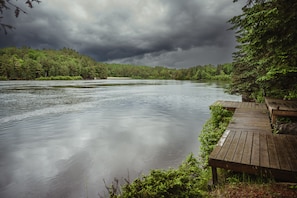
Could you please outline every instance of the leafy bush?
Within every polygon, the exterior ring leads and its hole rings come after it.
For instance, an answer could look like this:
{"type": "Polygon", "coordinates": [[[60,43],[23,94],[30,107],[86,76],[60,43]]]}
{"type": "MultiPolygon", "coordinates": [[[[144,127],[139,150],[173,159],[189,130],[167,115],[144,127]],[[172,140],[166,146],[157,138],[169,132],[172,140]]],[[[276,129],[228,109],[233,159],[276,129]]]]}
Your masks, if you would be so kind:
{"type": "Polygon", "coordinates": [[[202,163],[206,166],[208,162],[208,157],[209,155],[212,151],[226,129],[231,119],[233,114],[232,112],[225,109],[222,106],[218,105],[213,105],[215,106],[211,106],[211,118],[207,121],[203,127],[203,128],[199,137],[199,140],[201,144],[200,149],[200,154],[202,159],[202,163]]]}
{"type": "Polygon", "coordinates": [[[0,76],[0,81],[4,81],[8,80],[6,76],[0,76]]]}
{"type": "Polygon", "coordinates": [[[180,165],[178,169],[160,170],[152,170],[149,174],[137,179],[131,183],[127,182],[127,184],[122,187],[122,193],[116,196],[117,187],[113,186],[109,188],[109,193],[110,197],[126,198],[129,197],[150,197],[154,198],[171,197],[205,197],[207,188],[207,183],[210,177],[209,172],[201,169],[198,161],[191,153],[184,162],[180,165]]]}

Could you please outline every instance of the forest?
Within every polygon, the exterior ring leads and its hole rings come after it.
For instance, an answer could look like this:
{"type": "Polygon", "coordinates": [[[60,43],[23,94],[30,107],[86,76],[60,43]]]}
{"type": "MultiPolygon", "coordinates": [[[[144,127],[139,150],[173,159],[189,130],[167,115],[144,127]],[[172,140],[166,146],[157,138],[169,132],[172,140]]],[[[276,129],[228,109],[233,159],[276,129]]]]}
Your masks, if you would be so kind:
{"type": "Polygon", "coordinates": [[[140,66],[123,64],[107,63],[98,62],[88,56],[82,55],[72,49],[65,48],[58,50],[46,49],[40,50],[27,47],[18,48],[14,47],[0,49],[0,80],[57,80],[94,79],[105,79],[108,77],[129,77],[135,79],[165,79],[188,80],[230,80],[230,76],[232,72],[232,64],[228,63],[215,66],[211,65],[196,66],[194,67],[183,69],[175,69],[159,66],[152,67],[148,66],[140,66]]]}
{"type": "Polygon", "coordinates": [[[64,76],[77,77],[79,76],[83,79],[91,79],[98,78],[102,79],[107,78],[107,70],[105,66],[95,61],[89,57],[81,55],[74,50],[64,48],[60,50],[37,50],[26,47],[20,48],[12,47],[0,49],[0,78],[3,80],[32,80],[47,77],[64,76]]]}

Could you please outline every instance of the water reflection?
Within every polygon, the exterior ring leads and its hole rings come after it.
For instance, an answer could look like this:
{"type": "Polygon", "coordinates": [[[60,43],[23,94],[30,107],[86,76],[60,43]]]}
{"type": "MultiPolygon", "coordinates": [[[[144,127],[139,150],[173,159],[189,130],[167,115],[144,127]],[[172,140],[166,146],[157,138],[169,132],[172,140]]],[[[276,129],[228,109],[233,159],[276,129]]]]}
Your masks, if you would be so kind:
{"type": "Polygon", "coordinates": [[[0,162],[1,166],[0,179],[0,197],[95,197],[104,190],[103,178],[108,184],[115,177],[124,177],[129,176],[133,178],[154,168],[165,168],[177,166],[185,157],[190,152],[198,153],[199,144],[197,140],[198,134],[205,121],[209,116],[208,106],[216,100],[221,99],[227,99],[238,100],[239,98],[225,94],[222,89],[214,85],[198,84],[185,81],[114,81],[106,80],[107,81],[36,82],[32,81],[20,82],[5,82],[0,84],[1,93],[0,98],[0,162]],[[112,84],[117,85],[122,83],[122,86],[99,86],[112,84]]]}

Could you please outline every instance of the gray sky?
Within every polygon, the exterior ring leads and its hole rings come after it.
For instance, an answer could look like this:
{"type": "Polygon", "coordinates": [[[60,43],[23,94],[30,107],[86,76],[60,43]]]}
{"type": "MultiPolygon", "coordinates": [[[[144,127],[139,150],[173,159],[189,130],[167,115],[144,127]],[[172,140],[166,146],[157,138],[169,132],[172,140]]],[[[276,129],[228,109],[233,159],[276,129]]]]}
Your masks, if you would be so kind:
{"type": "Polygon", "coordinates": [[[13,12],[5,13],[2,22],[9,23],[15,26],[16,30],[4,35],[3,31],[0,32],[0,47],[17,46],[27,46],[41,49],[45,48],[58,49],[65,47],[74,49],[83,54],[88,55],[100,62],[112,62],[154,66],[158,65],[177,68],[208,64],[218,64],[232,61],[232,54],[235,50],[235,39],[234,32],[226,30],[231,27],[227,22],[232,16],[240,14],[243,1],[239,3],[233,3],[233,0],[107,0],[42,0],[41,4],[35,4],[34,9],[28,9],[22,0],[22,5],[28,13],[27,15],[22,14],[16,19],[13,12]]]}

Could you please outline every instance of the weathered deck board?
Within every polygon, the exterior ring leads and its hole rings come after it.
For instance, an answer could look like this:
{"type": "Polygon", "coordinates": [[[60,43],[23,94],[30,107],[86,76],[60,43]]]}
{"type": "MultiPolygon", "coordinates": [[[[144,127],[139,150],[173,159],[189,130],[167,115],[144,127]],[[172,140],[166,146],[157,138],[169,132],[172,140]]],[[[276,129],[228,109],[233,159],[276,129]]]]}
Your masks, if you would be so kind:
{"type": "Polygon", "coordinates": [[[245,143],[243,150],[243,154],[241,163],[244,164],[250,164],[251,160],[252,143],[253,141],[253,135],[252,133],[248,133],[245,140],[244,139],[245,143]]]}
{"type": "Polygon", "coordinates": [[[280,169],[291,171],[292,170],[290,164],[289,157],[289,153],[287,152],[283,152],[287,150],[286,145],[286,140],[284,136],[275,136],[274,139],[276,147],[278,159],[279,159],[280,169]]]}
{"type": "Polygon", "coordinates": [[[269,162],[270,162],[269,166],[272,168],[279,169],[280,167],[277,153],[276,148],[276,147],[273,136],[271,135],[269,136],[267,136],[267,141],[269,157],[269,162]]]}
{"type": "Polygon", "coordinates": [[[235,152],[233,159],[234,162],[237,163],[241,163],[242,158],[244,150],[246,135],[247,137],[247,133],[243,132],[240,132],[240,139],[239,137],[237,148],[236,147],[237,152],[235,152]],[[241,149],[239,148],[240,146],[241,148],[241,149]]]}
{"type": "Polygon", "coordinates": [[[227,137],[225,141],[223,143],[224,147],[223,145],[216,157],[219,160],[224,160],[227,153],[231,144],[235,133],[230,132],[227,137]]]}
{"type": "Polygon", "coordinates": [[[214,182],[217,179],[216,168],[221,168],[253,174],[258,174],[272,176],[277,179],[289,181],[297,182],[297,136],[291,135],[282,135],[272,134],[271,126],[267,108],[266,108],[265,104],[245,103],[223,101],[219,101],[214,104],[220,104],[225,108],[234,110],[233,118],[219,142],[209,157],[209,165],[212,166],[214,182]]]}
{"type": "Polygon", "coordinates": [[[251,165],[258,166],[260,166],[260,144],[259,133],[253,133],[253,139],[252,150],[251,161],[251,165]]]}
{"type": "Polygon", "coordinates": [[[261,133],[259,138],[260,140],[260,151],[261,149],[260,156],[260,166],[265,167],[269,167],[269,158],[268,149],[267,140],[267,136],[262,133],[261,133]]]}
{"type": "Polygon", "coordinates": [[[231,143],[225,157],[225,160],[232,160],[235,154],[238,144],[240,135],[242,134],[239,133],[234,133],[234,135],[232,141],[232,145],[231,143]]]}
{"type": "Polygon", "coordinates": [[[289,155],[289,159],[291,166],[292,170],[297,170],[297,149],[296,147],[297,143],[295,138],[290,138],[292,137],[288,135],[284,135],[287,141],[286,147],[287,145],[287,151],[289,155]]]}

